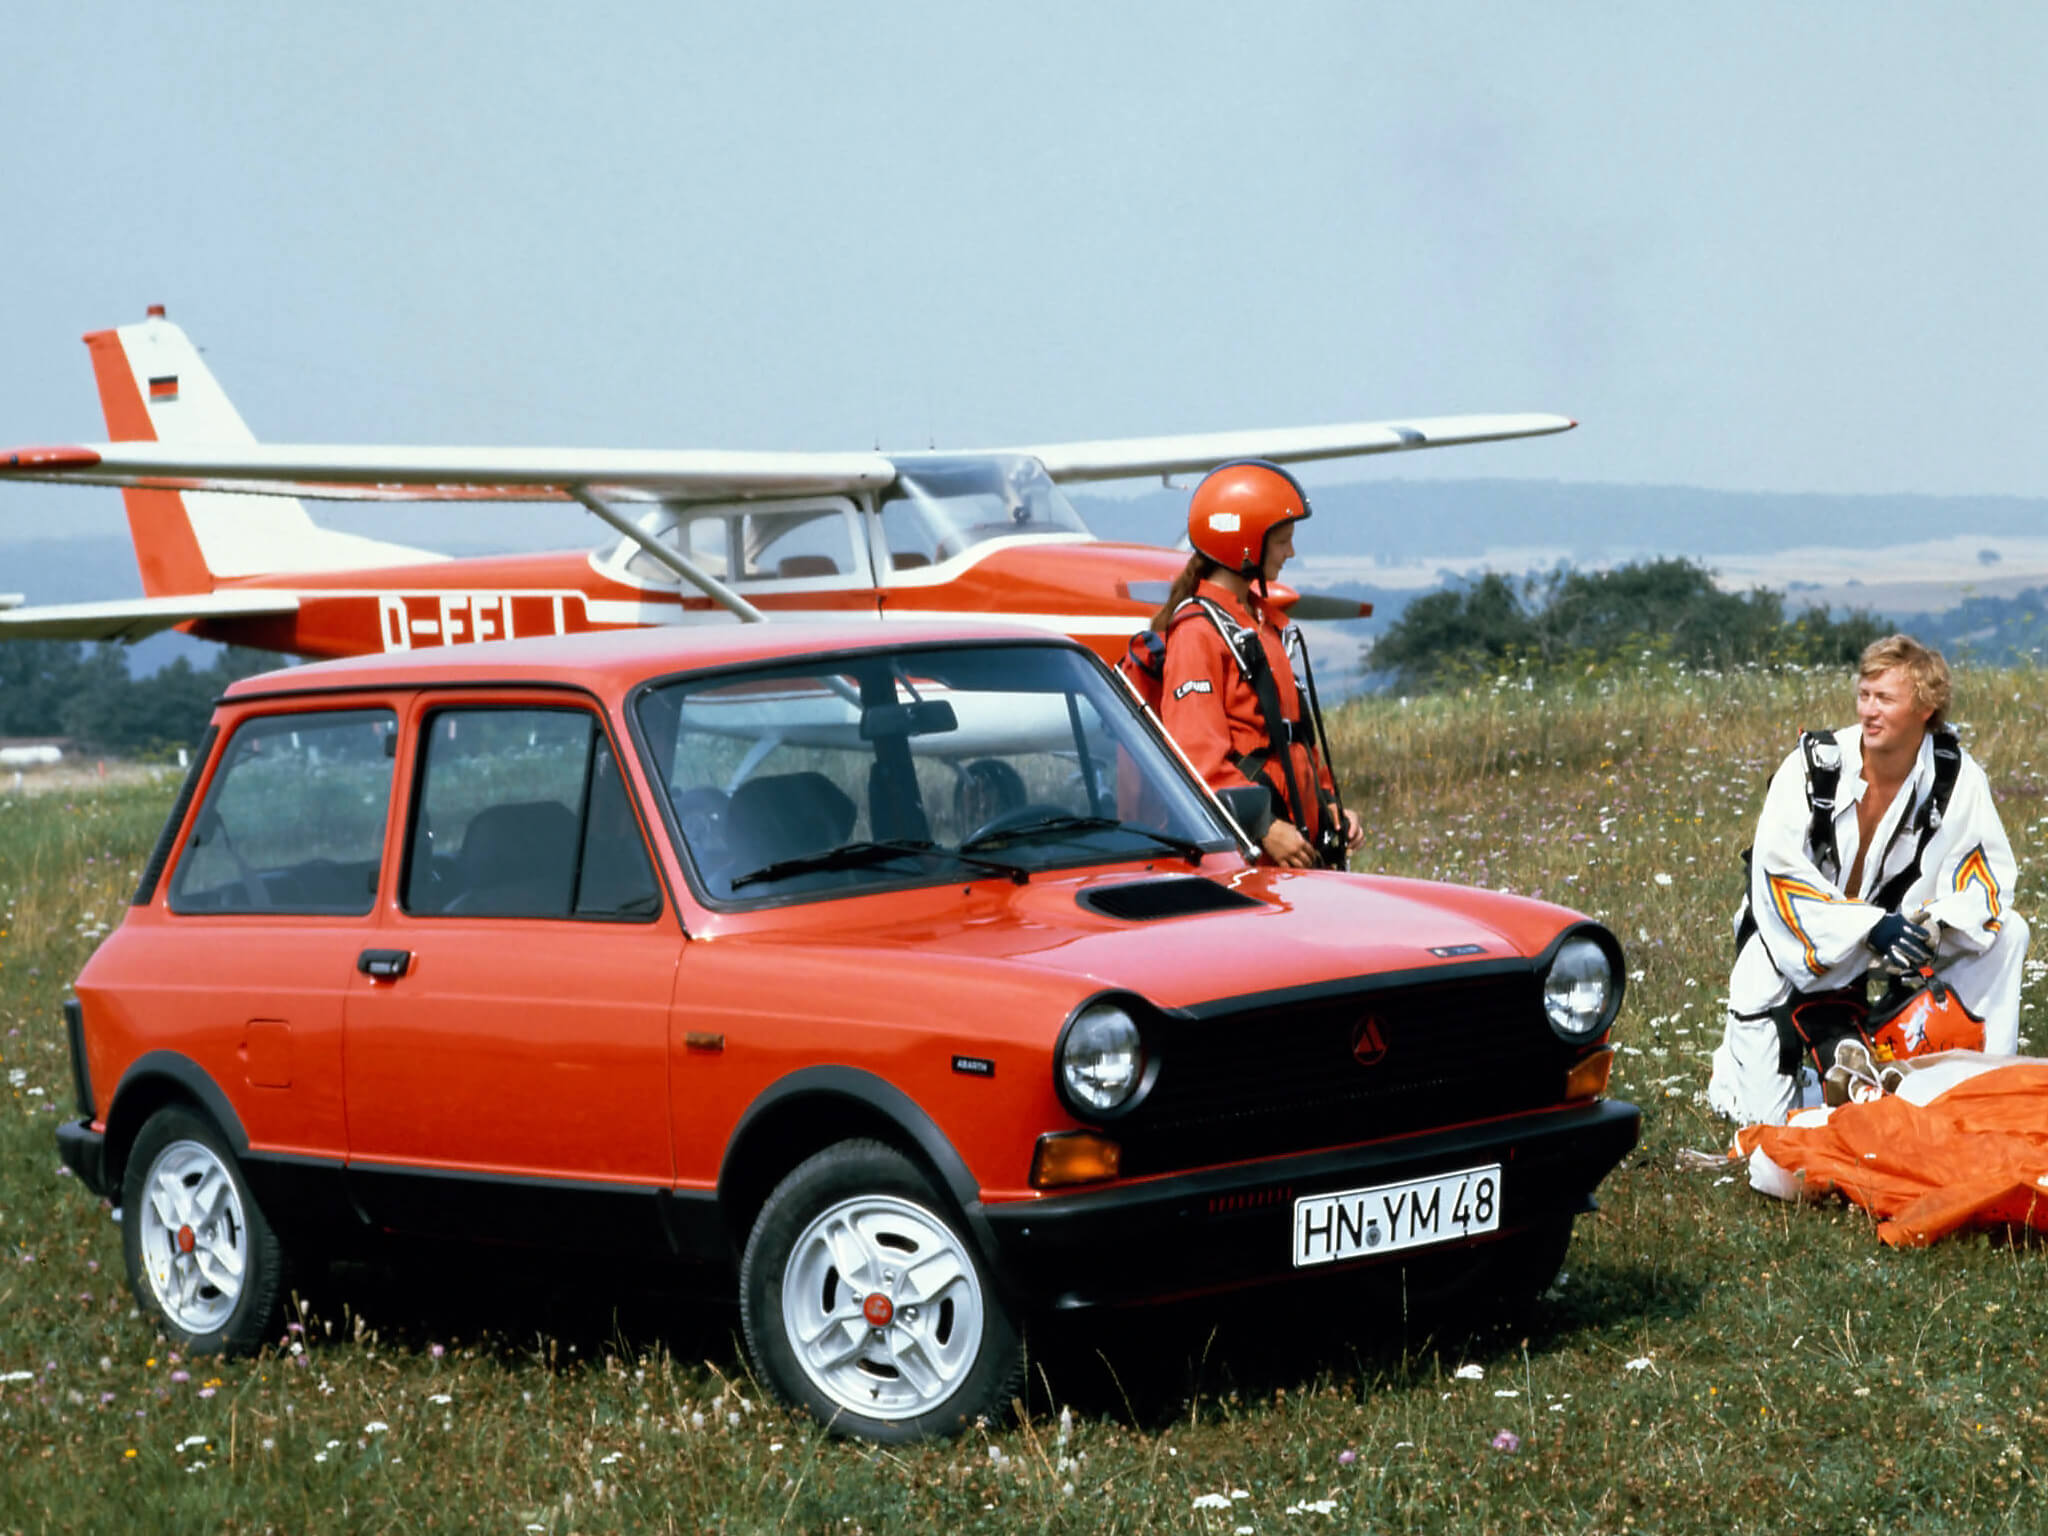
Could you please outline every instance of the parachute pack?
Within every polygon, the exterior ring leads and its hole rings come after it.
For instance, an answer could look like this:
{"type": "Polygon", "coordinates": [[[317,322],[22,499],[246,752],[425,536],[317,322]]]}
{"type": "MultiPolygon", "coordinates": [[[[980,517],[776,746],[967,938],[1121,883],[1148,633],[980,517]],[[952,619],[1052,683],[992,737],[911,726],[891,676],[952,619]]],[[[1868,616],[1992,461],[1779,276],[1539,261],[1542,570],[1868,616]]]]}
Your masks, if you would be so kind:
{"type": "Polygon", "coordinates": [[[1874,1063],[1883,1064],[1951,1050],[1983,1051],[1986,1043],[1985,1021],[1968,1007],[1930,965],[1906,977],[1894,978],[1885,994],[1873,1004],[1864,982],[1845,989],[1795,994],[1771,1014],[1780,1034],[1779,1072],[1787,1077],[1810,1065],[1823,1080],[1838,1060],[1837,1047],[1843,1040],[1860,1040],[1874,1063]]]}

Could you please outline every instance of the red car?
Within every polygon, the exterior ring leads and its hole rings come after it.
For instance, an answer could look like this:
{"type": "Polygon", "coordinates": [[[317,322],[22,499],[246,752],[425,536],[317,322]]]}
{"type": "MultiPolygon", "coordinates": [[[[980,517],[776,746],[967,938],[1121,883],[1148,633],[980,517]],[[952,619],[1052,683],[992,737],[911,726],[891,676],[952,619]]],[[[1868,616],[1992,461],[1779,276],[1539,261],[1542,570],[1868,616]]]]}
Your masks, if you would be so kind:
{"type": "Polygon", "coordinates": [[[1075,643],[988,624],[897,628],[769,625],[504,642],[305,666],[236,683],[220,705],[123,923],[91,957],[67,1011],[80,1117],[58,1131],[64,1162],[118,1209],[133,1290],[182,1347],[249,1351],[276,1337],[287,1266],[413,1233],[717,1266],[735,1277],[750,1353],[775,1389],[850,1434],[901,1440],[1001,1412],[1020,1378],[1023,1317],[1277,1282],[1454,1247],[1545,1284],[1597,1183],[1637,1140],[1637,1109],[1604,1098],[1624,962],[1606,929],[1550,904],[1426,882],[1258,867],[1235,824],[1101,662],[1075,643]]]}

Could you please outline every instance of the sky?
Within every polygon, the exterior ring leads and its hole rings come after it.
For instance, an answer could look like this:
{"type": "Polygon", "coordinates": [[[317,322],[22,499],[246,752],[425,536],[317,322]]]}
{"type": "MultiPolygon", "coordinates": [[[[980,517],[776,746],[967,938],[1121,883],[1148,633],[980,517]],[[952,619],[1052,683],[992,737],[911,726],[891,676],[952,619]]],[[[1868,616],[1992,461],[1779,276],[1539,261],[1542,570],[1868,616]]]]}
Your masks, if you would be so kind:
{"type": "MultiPolygon", "coordinates": [[[[1033,4],[124,5],[31,3],[12,13],[0,84],[0,262],[11,296],[0,390],[0,444],[93,440],[104,433],[80,335],[163,305],[192,335],[260,437],[320,441],[793,449],[961,447],[1482,411],[1556,410],[1584,423],[1561,438],[1359,462],[1322,476],[1501,477],[1759,490],[2048,496],[2035,411],[2048,396],[2047,7],[2029,3],[1735,5],[1033,4]]],[[[114,492],[25,487],[0,500],[0,538],[116,528],[114,492]]]]}

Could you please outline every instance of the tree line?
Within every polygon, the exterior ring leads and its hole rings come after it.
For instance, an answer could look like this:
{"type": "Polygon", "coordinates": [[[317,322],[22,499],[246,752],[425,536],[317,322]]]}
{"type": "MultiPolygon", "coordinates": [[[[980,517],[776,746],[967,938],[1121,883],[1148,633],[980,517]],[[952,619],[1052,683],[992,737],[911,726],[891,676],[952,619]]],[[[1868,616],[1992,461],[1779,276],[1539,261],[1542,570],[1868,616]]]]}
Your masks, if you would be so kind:
{"type": "Polygon", "coordinates": [[[232,680],[278,666],[283,659],[267,652],[231,647],[221,648],[207,667],[196,667],[181,656],[147,677],[131,677],[125,646],[110,642],[93,645],[56,641],[12,641],[0,643],[0,737],[66,737],[82,750],[128,756],[166,754],[198,742],[215,700],[232,680]]]}
{"type": "Polygon", "coordinates": [[[1825,607],[1787,617],[1784,594],[1760,587],[1740,594],[1719,590],[1708,567],[1688,559],[1668,557],[1594,572],[1565,567],[1518,580],[1491,572],[1466,586],[1434,592],[1413,600],[1369,649],[1365,667],[1395,685],[1410,690],[1451,685],[1507,671],[1578,671],[1639,659],[1643,652],[1699,669],[1754,665],[1829,665],[1853,663],[1870,642],[1892,631],[1888,621],[1859,608],[1836,620],[1825,607]]]}

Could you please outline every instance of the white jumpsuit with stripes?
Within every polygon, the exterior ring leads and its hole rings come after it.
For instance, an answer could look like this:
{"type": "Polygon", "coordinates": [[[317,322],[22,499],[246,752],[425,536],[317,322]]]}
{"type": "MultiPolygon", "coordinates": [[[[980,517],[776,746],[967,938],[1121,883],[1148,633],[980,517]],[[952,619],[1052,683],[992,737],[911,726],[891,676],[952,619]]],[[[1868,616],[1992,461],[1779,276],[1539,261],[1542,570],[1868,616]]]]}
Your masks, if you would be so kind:
{"type": "MultiPolygon", "coordinates": [[[[1708,1099],[1716,1112],[1742,1123],[1781,1123],[1798,1104],[1798,1083],[1778,1071],[1779,1034],[1768,1013],[1792,994],[1847,987],[1876,962],[1864,939],[1885,911],[1871,900],[1892,876],[1910,865],[1918,840],[1915,812],[1934,787],[1933,736],[1924,736],[1914,769],[1878,825],[1873,843],[1882,855],[1866,859],[1857,892],[1842,888],[1861,848],[1857,808],[1868,787],[1861,773],[1860,732],[1853,726],[1835,733],[1843,761],[1832,822],[1841,869],[1817,867],[1806,842],[1811,823],[1804,752],[1795,748],[1773,776],[1756,833],[1748,895],[1758,930],[1739,953],[1730,979],[1726,1028],[1713,1060],[1708,1099]]],[[[1964,751],[1948,808],[1898,909],[1911,916],[1924,908],[1942,924],[1939,970],[1966,1006],[1986,1020],[1987,1051],[2016,1052],[2019,997],[2029,929],[2009,904],[2017,870],[1983,769],[1964,751]]]]}

